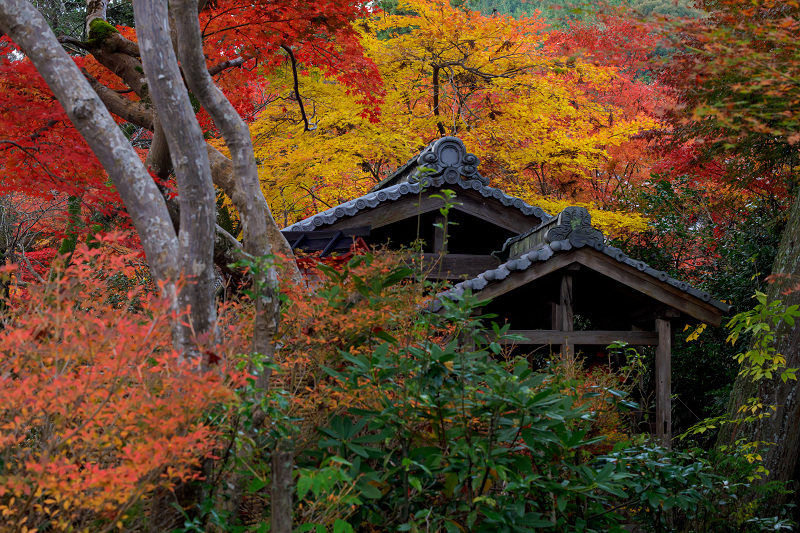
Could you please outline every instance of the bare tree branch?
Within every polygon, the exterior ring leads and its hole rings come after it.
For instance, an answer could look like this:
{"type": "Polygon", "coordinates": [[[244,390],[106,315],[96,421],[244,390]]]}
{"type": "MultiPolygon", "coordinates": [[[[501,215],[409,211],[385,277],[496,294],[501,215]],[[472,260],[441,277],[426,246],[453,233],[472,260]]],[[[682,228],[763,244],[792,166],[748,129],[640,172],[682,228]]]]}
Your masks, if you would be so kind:
{"type": "Polygon", "coordinates": [[[304,125],[304,131],[310,131],[309,123],[299,89],[299,82],[297,70],[297,63],[294,55],[290,47],[281,44],[281,48],[285,50],[289,56],[291,62],[294,82],[294,93],[299,106],[304,125]]]}
{"type": "Polygon", "coordinates": [[[208,68],[209,75],[214,76],[229,68],[241,66],[249,58],[239,57],[237,58],[221,62],[208,68]]]}

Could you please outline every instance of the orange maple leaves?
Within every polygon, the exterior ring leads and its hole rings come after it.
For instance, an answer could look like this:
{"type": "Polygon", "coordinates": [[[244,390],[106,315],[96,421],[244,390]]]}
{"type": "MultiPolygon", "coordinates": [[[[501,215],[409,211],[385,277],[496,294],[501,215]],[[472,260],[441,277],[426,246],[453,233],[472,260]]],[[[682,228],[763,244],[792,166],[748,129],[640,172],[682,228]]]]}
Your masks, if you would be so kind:
{"type": "Polygon", "coordinates": [[[3,315],[0,334],[0,448],[4,463],[0,475],[0,512],[7,527],[34,529],[48,520],[56,530],[116,523],[124,519],[130,506],[156,487],[170,487],[173,482],[198,478],[202,459],[210,456],[217,445],[218,430],[203,421],[210,409],[233,402],[234,396],[229,380],[242,384],[244,374],[226,374],[223,367],[201,374],[172,349],[170,310],[140,287],[119,293],[112,289],[114,278],[133,274],[130,257],[103,253],[83,247],[74,256],[75,264],[46,286],[31,286],[27,292],[18,292],[9,304],[14,313],[3,315]]]}

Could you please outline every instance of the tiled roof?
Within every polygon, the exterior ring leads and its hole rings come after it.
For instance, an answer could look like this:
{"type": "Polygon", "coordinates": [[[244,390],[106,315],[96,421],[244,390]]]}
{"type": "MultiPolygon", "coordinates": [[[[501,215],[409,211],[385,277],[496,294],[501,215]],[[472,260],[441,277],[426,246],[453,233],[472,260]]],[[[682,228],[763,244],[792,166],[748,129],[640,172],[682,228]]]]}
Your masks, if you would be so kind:
{"type": "Polygon", "coordinates": [[[544,221],[551,220],[551,216],[538,207],[532,206],[520,199],[507,195],[501,190],[488,186],[488,180],[476,170],[480,162],[476,156],[467,152],[463,142],[455,137],[442,137],[432,142],[419,153],[381,182],[368,194],[295,223],[284,229],[288,231],[310,231],[323,226],[332,224],[341,218],[353,216],[364,210],[408,196],[420,194],[420,183],[425,187],[458,186],[465,190],[475,190],[485,197],[492,197],[500,201],[503,205],[520,209],[524,215],[533,215],[544,221]]]}
{"type": "Polygon", "coordinates": [[[295,223],[284,229],[288,231],[310,231],[323,226],[330,225],[340,219],[353,216],[362,211],[376,207],[382,204],[391,202],[410,195],[416,195],[420,193],[420,188],[439,188],[446,184],[459,187],[465,190],[474,190],[486,197],[492,197],[498,200],[504,205],[518,209],[525,215],[532,215],[544,220],[549,220],[551,216],[538,207],[532,206],[520,199],[505,194],[502,190],[488,186],[477,180],[464,180],[458,175],[447,175],[443,177],[422,177],[420,182],[406,182],[394,185],[368,194],[317,214],[295,223]]]}
{"type": "Polygon", "coordinates": [[[694,288],[686,282],[671,277],[665,272],[654,269],[644,262],[628,257],[622,250],[605,244],[602,233],[591,226],[588,212],[583,208],[571,207],[566,209],[555,218],[538,226],[530,231],[508,240],[501,251],[493,254],[502,258],[512,257],[496,268],[487,271],[474,278],[459,283],[441,295],[452,300],[458,299],[467,288],[474,292],[482,290],[491,283],[505,279],[513,272],[525,271],[533,265],[547,261],[555,255],[586,246],[590,247],[620,262],[635,268],[657,280],[668,284],[715,307],[724,313],[729,313],[733,307],[714,298],[707,292],[694,288]],[[527,249],[521,250],[515,246],[531,243],[527,249]]]}

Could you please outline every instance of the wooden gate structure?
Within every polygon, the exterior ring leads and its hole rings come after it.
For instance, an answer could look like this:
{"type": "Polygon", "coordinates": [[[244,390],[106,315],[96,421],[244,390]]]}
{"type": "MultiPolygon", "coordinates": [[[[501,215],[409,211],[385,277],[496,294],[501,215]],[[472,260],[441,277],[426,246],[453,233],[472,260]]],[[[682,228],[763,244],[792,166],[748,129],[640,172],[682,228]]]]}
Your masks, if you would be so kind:
{"type": "Polygon", "coordinates": [[[590,215],[584,207],[569,207],[554,217],[491,186],[477,170],[479,162],[456,137],[445,137],[435,141],[364,196],[295,223],[287,228],[293,239],[314,242],[314,234],[342,236],[356,232],[370,245],[407,246],[420,237],[425,241],[421,254],[425,261],[441,261],[441,268],[431,270],[431,277],[460,281],[438,298],[458,299],[468,291],[491,301],[483,311],[498,315],[498,321],[511,324],[511,332],[521,336],[532,350],[542,346],[557,346],[563,353],[601,349],[618,340],[633,346],[655,346],[656,434],[660,444],[671,446],[671,351],[675,326],[703,323],[717,327],[732,308],[712,296],[624,254],[621,250],[607,245],[602,233],[592,226],[590,215]],[[443,231],[441,188],[454,189],[456,196],[450,215],[451,226],[446,240],[443,231]]]}

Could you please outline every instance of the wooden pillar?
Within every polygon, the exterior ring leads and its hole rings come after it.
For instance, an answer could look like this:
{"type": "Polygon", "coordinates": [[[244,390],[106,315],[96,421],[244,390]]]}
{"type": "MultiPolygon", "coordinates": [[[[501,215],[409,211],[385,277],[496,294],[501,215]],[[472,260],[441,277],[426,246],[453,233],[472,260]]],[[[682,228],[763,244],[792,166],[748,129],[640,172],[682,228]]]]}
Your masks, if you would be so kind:
{"type": "Polygon", "coordinates": [[[561,331],[561,319],[560,304],[552,302],[551,305],[551,329],[555,331],[561,331]]]}
{"type": "MultiPolygon", "coordinates": [[[[572,276],[569,272],[562,275],[561,281],[558,313],[559,330],[565,332],[569,332],[573,331],[573,289],[572,276]]],[[[575,348],[571,343],[561,344],[561,351],[564,356],[568,353],[573,354],[575,348]]]]}
{"type": "Polygon", "coordinates": [[[271,532],[276,533],[291,533],[292,529],[293,494],[293,469],[294,456],[292,451],[282,451],[275,449],[272,454],[272,479],[271,506],[271,532]]]}
{"type": "Polygon", "coordinates": [[[659,338],[659,342],[656,349],[655,364],[656,411],[656,435],[659,444],[671,450],[672,433],[671,428],[671,350],[672,338],[671,323],[668,318],[657,318],[656,323],[656,328],[659,338]]]}
{"type": "Polygon", "coordinates": [[[447,219],[442,215],[440,214],[436,216],[434,231],[433,253],[443,254],[447,252],[447,225],[446,227],[447,219]]]}

